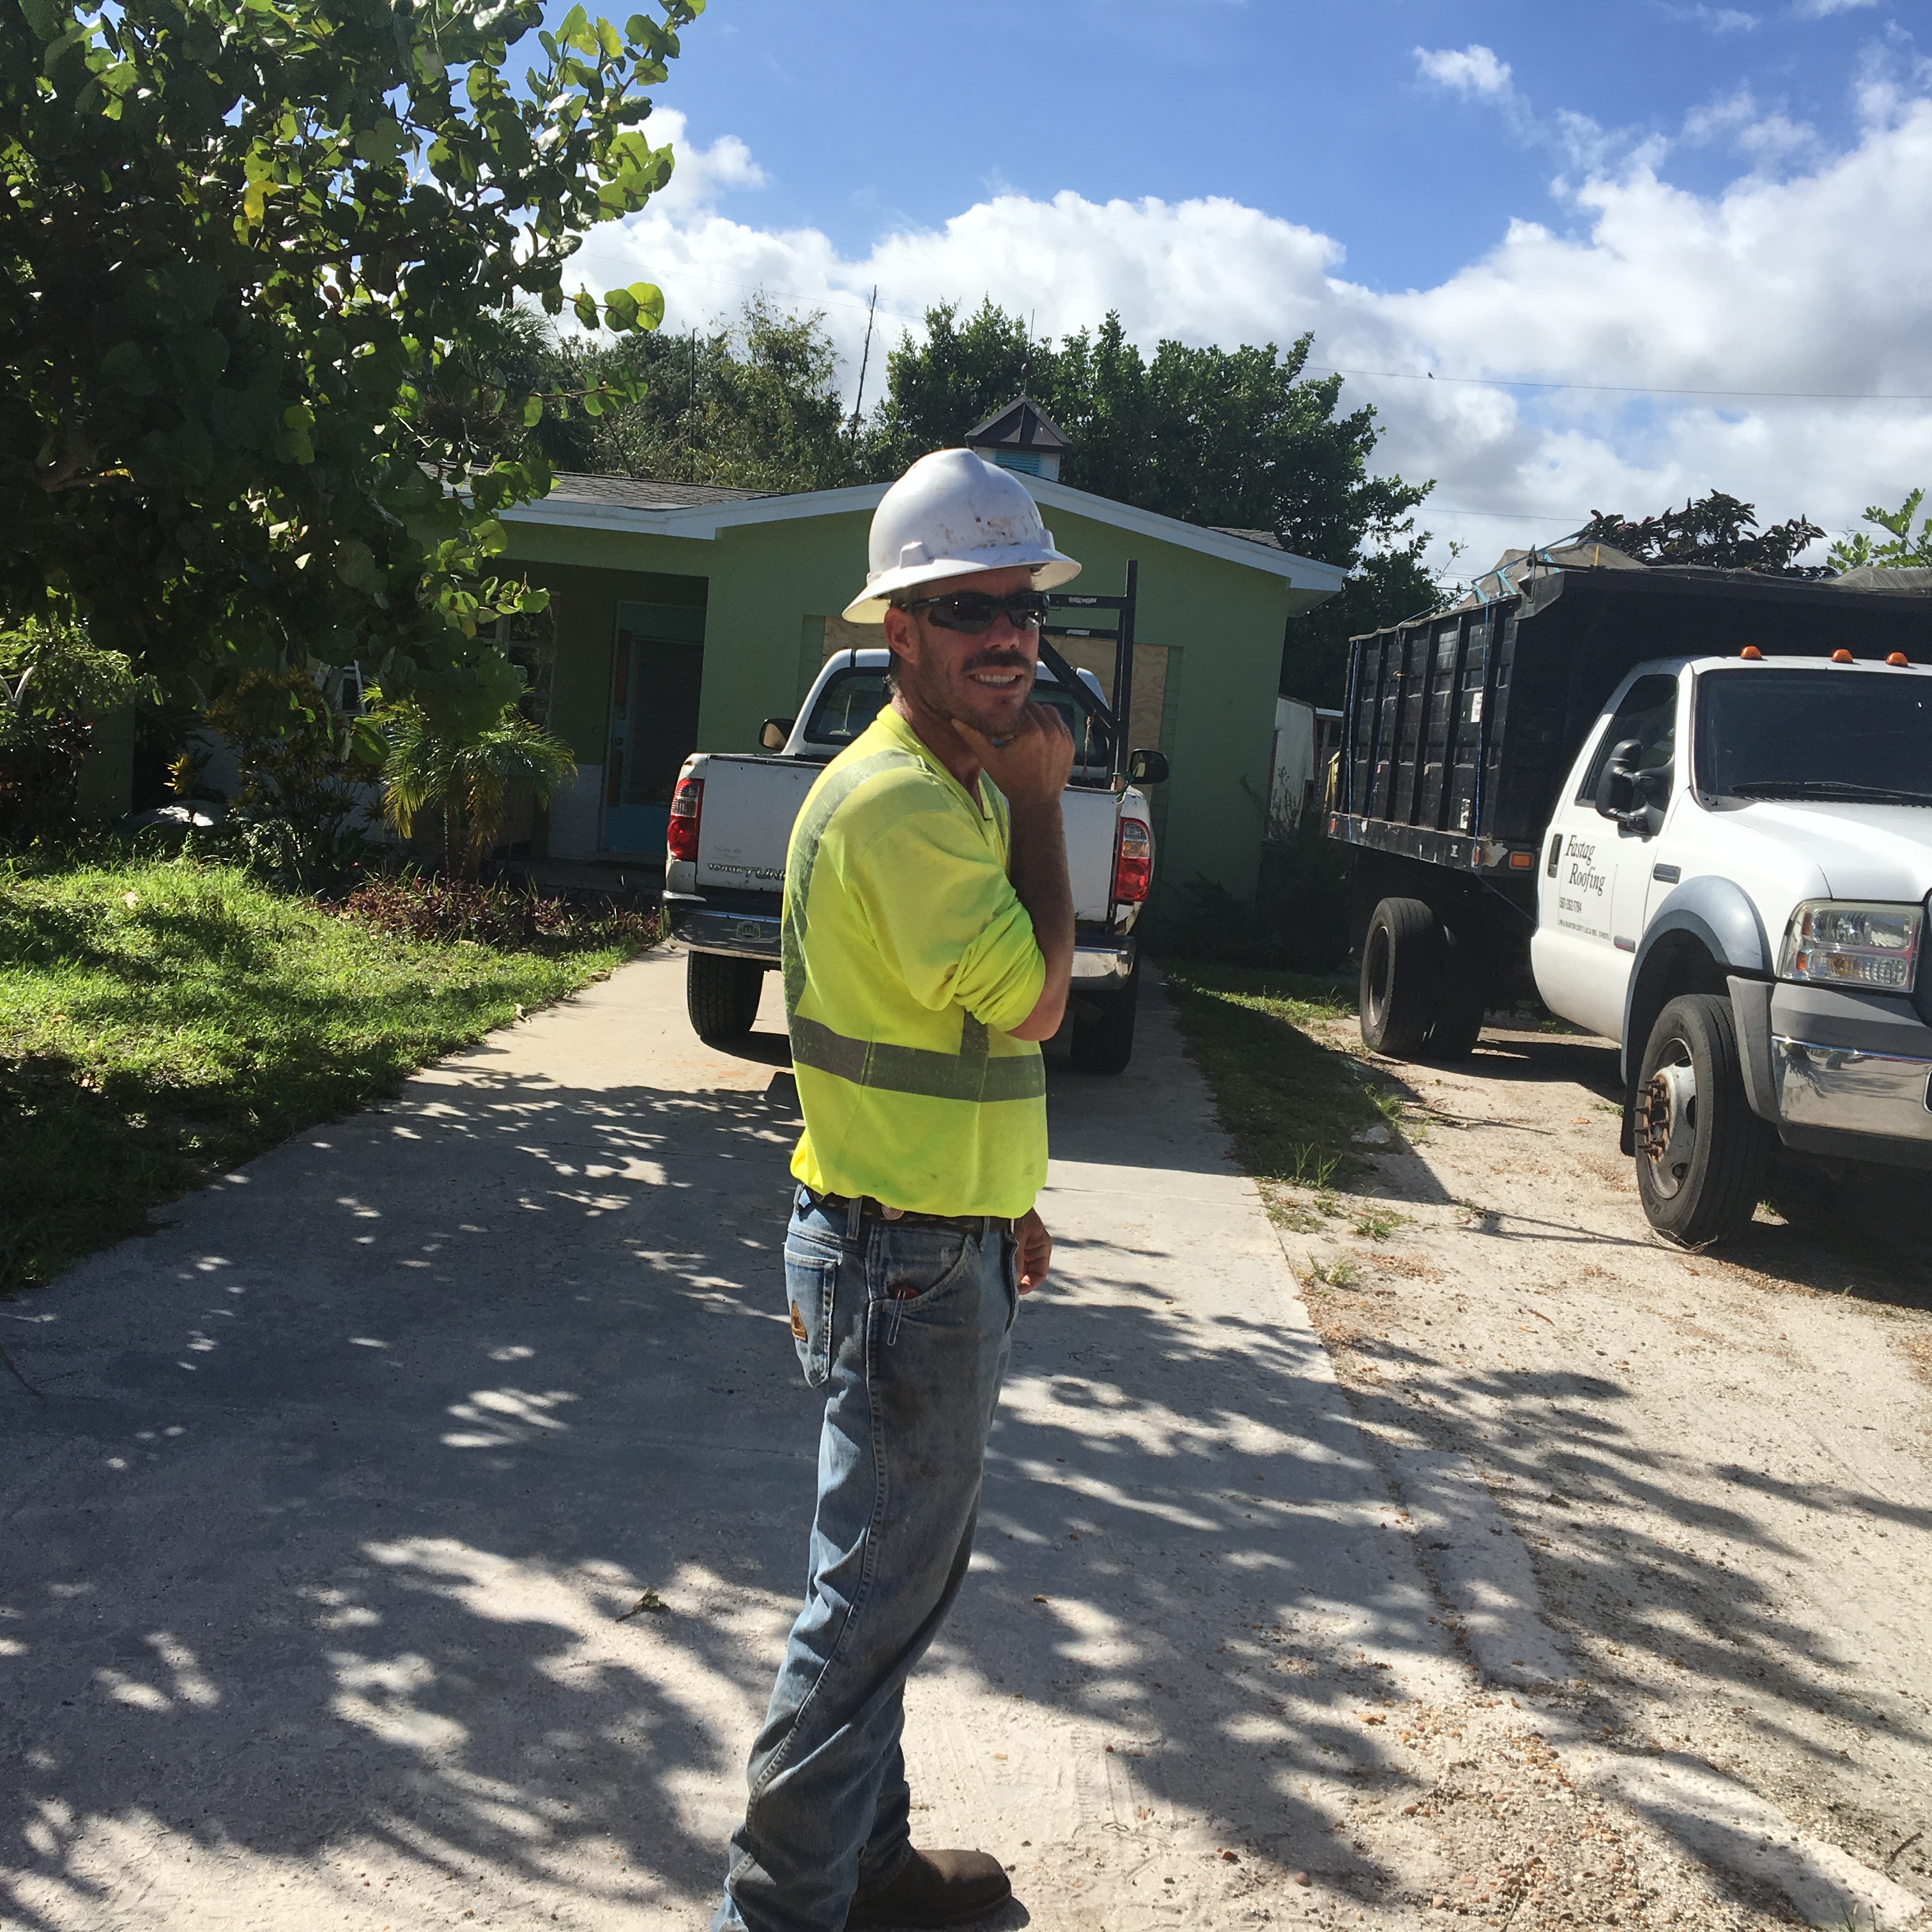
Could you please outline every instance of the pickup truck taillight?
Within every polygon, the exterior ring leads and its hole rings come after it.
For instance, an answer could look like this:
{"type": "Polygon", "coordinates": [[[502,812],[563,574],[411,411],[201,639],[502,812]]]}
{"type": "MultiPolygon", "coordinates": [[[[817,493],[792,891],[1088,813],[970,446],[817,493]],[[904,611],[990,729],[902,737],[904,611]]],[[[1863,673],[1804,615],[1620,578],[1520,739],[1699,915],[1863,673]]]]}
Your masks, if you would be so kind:
{"type": "Polygon", "coordinates": [[[670,806],[667,836],[668,854],[671,860],[694,860],[698,855],[704,785],[703,779],[686,778],[679,782],[670,806]]]}
{"type": "Polygon", "coordinates": [[[1150,830],[1143,820],[1124,816],[1120,820],[1117,836],[1112,897],[1115,902],[1137,902],[1146,900],[1150,889],[1153,851],[1150,830]]]}

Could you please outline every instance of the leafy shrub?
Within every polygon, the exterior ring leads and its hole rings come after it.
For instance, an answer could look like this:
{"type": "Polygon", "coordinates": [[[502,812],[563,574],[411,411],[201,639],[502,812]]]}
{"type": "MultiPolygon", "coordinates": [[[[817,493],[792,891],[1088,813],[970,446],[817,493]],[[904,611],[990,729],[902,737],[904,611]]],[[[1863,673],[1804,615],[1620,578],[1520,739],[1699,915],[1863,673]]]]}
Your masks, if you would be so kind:
{"type": "Polygon", "coordinates": [[[606,902],[590,908],[568,900],[498,885],[482,885],[408,872],[370,879],[350,892],[341,904],[341,913],[374,928],[418,940],[466,940],[500,949],[546,950],[595,945],[650,946],[660,937],[657,914],[606,902]]]}
{"type": "Polygon", "coordinates": [[[34,839],[57,837],[74,818],[80,775],[95,722],[121,705],[152,698],[154,688],[122,653],[97,648],[79,625],[29,620],[17,629],[0,632],[0,847],[23,846],[34,839]]]}
{"type": "Polygon", "coordinates": [[[530,721],[513,702],[493,715],[465,721],[437,718],[415,701],[406,699],[380,707],[371,718],[388,746],[384,769],[384,809],[404,838],[410,837],[417,816],[433,811],[443,820],[443,866],[447,873],[473,885],[505,820],[513,793],[522,790],[545,806],[558,788],[575,777],[578,766],[566,742],[530,721]]]}
{"type": "Polygon", "coordinates": [[[220,856],[244,865],[275,886],[299,891],[338,889],[370,848],[367,829],[373,802],[364,790],[382,760],[384,742],[368,720],[341,709],[305,669],[247,670],[208,709],[207,723],[228,739],[243,781],[220,837],[211,843],[220,856]]]}

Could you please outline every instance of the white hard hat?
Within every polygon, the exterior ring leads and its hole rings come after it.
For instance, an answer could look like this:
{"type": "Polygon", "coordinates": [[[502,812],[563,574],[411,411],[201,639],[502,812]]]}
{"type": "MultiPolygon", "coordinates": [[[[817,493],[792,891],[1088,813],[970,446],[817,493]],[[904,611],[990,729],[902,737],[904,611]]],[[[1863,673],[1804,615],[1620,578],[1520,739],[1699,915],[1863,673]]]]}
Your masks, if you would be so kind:
{"type": "Polygon", "coordinates": [[[1079,573],[1081,564],[1055,550],[1032,496],[1014,475],[961,448],[936,451],[917,460],[887,491],[874,514],[869,534],[866,590],[842,613],[848,622],[880,623],[892,595],[919,584],[979,572],[1027,566],[1041,590],[1065,584],[1079,573]]]}

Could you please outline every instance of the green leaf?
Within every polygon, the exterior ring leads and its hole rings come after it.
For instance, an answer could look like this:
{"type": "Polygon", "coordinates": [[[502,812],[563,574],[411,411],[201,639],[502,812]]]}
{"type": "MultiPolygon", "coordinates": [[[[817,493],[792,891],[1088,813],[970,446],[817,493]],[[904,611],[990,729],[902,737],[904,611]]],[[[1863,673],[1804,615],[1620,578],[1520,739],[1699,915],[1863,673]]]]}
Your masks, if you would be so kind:
{"type": "Polygon", "coordinates": [[[100,359],[100,373],[115,387],[134,396],[152,395],[158,387],[139,344],[130,340],[118,344],[100,359]]]}
{"type": "Polygon", "coordinates": [[[608,291],[604,297],[605,318],[612,328],[621,331],[629,330],[636,326],[638,309],[637,298],[627,288],[608,291]]]}
{"type": "Polygon", "coordinates": [[[56,66],[81,43],[90,39],[100,22],[98,16],[81,20],[46,47],[41,63],[44,72],[52,76],[56,66]]]}
{"type": "Polygon", "coordinates": [[[587,290],[580,290],[572,303],[577,320],[586,329],[595,329],[598,325],[599,316],[597,303],[587,290]]]}
{"type": "Polygon", "coordinates": [[[532,394],[524,399],[521,412],[523,424],[526,428],[534,428],[542,422],[544,411],[543,398],[539,395],[532,394]]]}
{"type": "Polygon", "coordinates": [[[640,330],[655,331],[662,325],[665,311],[665,300],[662,290],[656,285],[642,281],[629,285],[627,292],[635,303],[639,317],[634,326],[640,330]]]}
{"type": "Polygon", "coordinates": [[[339,542],[334,549],[333,562],[337,576],[352,589],[368,592],[375,589],[380,578],[376,563],[371,547],[361,538],[351,537],[339,542]]]}
{"type": "Polygon", "coordinates": [[[401,128],[393,118],[387,117],[358,131],[352,147],[357,158],[371,164],[394,166],[406,140],[401,128]]]}
{"type": "Polygon", "coordinates": [[[214,330],[202,328],[185,332],[170,344],[170,353],[177,370],[189,385],[208,388],[217,382],[227,367],[231,352],[228,339],[214,330]]]}
{"type": "Polygon", "coordinates": [[[21,10],[37,38],[45,43],[55,41],[62,36],[73,16],[71,8],[54,4],[54,0],[20,0],[21,10]]]}
{"type": "Polygon", "coordinates": [[[388,751],[388,740],[376,718],[364,712],[352,721],[349,730],[349,753],[354,761],[370,769],[379,767],[385,762],[388,751]]]}

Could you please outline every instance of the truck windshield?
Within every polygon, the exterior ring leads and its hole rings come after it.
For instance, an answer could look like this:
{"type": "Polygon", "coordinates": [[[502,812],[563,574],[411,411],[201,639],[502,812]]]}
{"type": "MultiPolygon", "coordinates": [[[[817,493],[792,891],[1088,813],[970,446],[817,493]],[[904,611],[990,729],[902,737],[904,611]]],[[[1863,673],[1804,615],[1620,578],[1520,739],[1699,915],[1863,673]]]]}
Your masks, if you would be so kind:
{"type": "MultiPolygon", "coordinates": [[[[804,738],[812,744],[841,747],[850,743],[867,728],[885,700],[884,670],[856,668],[842,674],[826,683],[807,722],[804,738]]],[[[1057,710],[1066,723],[1075,743],[1076,766],[1106,766],[1108,754],[1102,733],[1081,712],[1070,694],[1056,684],[1042,682],[1035,685],[1034,699],[1057,710]]]]}
{"type": "Polygon", "coordinates": [[[1932,678],[1768,667],[1706,673],[1698,679],[1696,763],[1699,789],[1705,794],[1747,798],[1810,798],[1932,806],[1932,678]]]}

